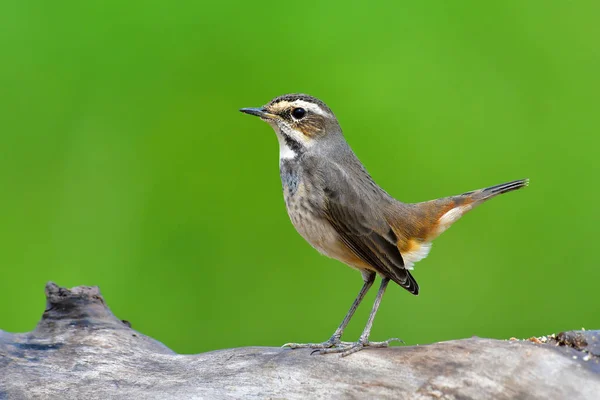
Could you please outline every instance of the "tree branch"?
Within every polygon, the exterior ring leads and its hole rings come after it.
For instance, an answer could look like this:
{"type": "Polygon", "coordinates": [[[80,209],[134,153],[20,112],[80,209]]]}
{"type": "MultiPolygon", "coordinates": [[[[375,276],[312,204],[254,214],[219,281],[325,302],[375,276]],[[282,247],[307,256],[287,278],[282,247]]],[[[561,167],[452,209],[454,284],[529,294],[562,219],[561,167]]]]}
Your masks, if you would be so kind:
{"type": "Polygon", "coordinates": [[[310,355],[310,351],[260,347],[229,349],[194,355],[178,355],[159,342],[133,330],[128,323],[115,317],[108,308],[97,287],[77,287],[70,290],[49,282],[46,287],[47,307],[36,329],[30,333],[12,334],[0,330],[0,399],[106,399],[115,398],[138,399],[173,399],[280,398],[295,399],[318,398],[461,399],[516,399],[597,399],[600,395],[600,331],[572,331],[529,341],[471,338],[427,345],[365,350],[345,358],[334,355],[310,355]]]}

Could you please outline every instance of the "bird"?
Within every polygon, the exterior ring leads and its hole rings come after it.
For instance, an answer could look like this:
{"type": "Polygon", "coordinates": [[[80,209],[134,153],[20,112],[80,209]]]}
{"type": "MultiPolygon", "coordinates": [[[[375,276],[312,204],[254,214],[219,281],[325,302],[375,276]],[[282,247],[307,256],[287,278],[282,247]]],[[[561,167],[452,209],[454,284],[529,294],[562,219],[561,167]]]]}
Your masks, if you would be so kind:
{"type": "Polygon", "coordinates": [[[286,94],[275,98],[262,107],[239,109],[244,113],[259,117],[273,128],[279,143],[279,165],[285,203],[290,220],[297,231],[309,244],[324,255],[342,262],[362,273],[363,284],[354,302],[339,326],[328,340],[321,343],[287,343],[283,346],[294,349],[308,348],[321,354],[338,353],[347,356],[368,347],[375,348],[386,347],[392,342],[402,340],[394,338],[379,342],[369,341],[372,325],[388,283],[392,281],[414,295],[419,295],[419,286],[411,272],[415,263],[426,257],[431,249],[432,241],[470,210],[496,196],[528,186],[529,179],[522,179],[439,199],[416,203],[403,203],[390,195],[376,183],[359,160],[345,139],[338,121],[331,109],[320,99],[304,94],[286,94]],[[377,275],[382,279],[364,330],[356,342],[342,342],[341,337],[356,310],[373,284],[377,275]]]}

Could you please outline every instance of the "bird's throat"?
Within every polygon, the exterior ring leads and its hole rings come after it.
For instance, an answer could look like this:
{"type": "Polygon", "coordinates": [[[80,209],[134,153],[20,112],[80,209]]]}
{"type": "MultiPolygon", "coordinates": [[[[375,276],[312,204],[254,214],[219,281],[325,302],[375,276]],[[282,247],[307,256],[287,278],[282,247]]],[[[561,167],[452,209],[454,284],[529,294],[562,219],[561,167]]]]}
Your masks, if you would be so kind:
{"type": "Polygon", "coordinates": [[[281,133],[279,138],[280,146],[280,160],[291,159],[297,159],[305,150],[304,146],[296,140],[285,133],[281,133]]]}

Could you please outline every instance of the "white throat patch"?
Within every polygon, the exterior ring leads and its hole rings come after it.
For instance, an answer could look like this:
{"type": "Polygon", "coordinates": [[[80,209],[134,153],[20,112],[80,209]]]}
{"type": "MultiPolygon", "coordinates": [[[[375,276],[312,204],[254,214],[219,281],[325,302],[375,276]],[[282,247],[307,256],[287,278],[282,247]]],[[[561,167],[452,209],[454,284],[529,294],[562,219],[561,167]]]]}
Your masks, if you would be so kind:
{"type": "Polygon", "coordinates": [[[297,155],[297,153],[289,147],[283,139],[279,139],[280,145],[280,160],[289,159],[294,159],[297,155]]]}
{"type": "Polygon", "coordinates": [[[291,140],[300,144],[303,148],[307,148],[311,147],[313,143],[301,132],[292,129],[288,126],[279,127],[275,122],[271,123],[271,124],[275,131],[280,147],[280,160],[285,159],[293,159],[297,157],[297,152],[292,149],[287,143],[286,138],[287,137],[291,140]]]}

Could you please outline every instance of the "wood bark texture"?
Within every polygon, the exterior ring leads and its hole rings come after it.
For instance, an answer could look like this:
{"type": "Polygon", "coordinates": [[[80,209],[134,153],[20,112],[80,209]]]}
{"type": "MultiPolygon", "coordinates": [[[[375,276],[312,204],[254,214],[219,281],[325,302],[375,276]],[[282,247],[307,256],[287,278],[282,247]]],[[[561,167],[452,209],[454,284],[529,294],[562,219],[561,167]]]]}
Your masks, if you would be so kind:
{"type": "Polygon", "coordinates": [[[159,342],[136,331],[111,313],[97,287],[62,288],[49,282],[46,287],[47,307],[36,329],[30,333],[14,334],[0,330],[0,399],[287,399],[600,399],[600,331],[571,331],[532,340],[500,340],[473,338],[423,345],[364,350],[345,358],[334,355],[310,355],[311,351],[261,347],[227,349],[192,355],[177,354],[159,342]]]}

